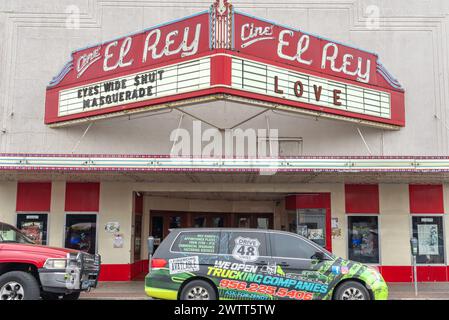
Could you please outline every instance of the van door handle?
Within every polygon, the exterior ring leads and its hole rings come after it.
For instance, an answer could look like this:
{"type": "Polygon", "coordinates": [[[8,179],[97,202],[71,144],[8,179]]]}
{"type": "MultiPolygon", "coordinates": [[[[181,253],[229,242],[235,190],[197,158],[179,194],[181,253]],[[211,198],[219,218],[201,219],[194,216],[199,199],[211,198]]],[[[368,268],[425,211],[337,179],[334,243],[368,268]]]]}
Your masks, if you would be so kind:
{"type": "Polygon", "coordinates": [[[267,265],[267,262],[265,261],[259,261],[261,262],[257,262],[256,265],[261,266],[267,265]]]}

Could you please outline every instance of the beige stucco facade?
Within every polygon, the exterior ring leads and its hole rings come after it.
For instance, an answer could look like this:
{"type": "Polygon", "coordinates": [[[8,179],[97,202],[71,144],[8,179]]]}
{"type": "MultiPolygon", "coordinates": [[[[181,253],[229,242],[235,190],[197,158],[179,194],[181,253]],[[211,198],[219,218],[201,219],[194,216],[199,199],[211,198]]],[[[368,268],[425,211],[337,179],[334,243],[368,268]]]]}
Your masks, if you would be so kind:
{"type": "MultiPolygon", "coordinates": [[[[275,230],[287,225],[287,214],[284,200],[265,201],[256,201],[187,199],[177,194],[185,190],[185,186],[181,184],[173,184],[159,187],[151,185],[115,182],[102,182],[100,190],[100,210],[98,214],[98,251],[102,256],[103,264],[130,264],[135,262],[133,254],[133,192],[145,193],[170,189],[172,194],[168,197],[144,196],[142,228],[143,240],[150,234],[150,220],[152,211],[220,213],[227,214],[235,212],[248,213],[273,213],[275,230]],[[120,232],[124,238],[124,248],[113,248],[113,235],[105,231],[104,227],[107,222],[118,222],[120,226],[120,232]]],[[[411,216],[409,207],[408,184],[379,184],[379,191],[380,215],[379,213],[380,264],[388,266],[406,266],[411,264],[409,241],[411,234],[411,216]]],[[[315,193],[313,192],[331,193],[331,206],[332,218],[338,218],[338,226],[341,230],[341,235],[332,237],[332,250],[337,255],[347,259],[347,215],[345,211],[345,201],[344,184],[325,184],[315,185],[300,184],[296,185],[257,186],[249,188],[244,185],[228,185],[230,190],[247,194],[250,189],[256,194],[269,190],[277,190],[281,199],[286,194],[315,193]]],[[[53,182],[51,210],[49,214],[49,244],[53,246],[64,246],[64,237],[65,213],[64,204],[65,182],[53,182]]],[[[2,205],[0,220],[8,223],[15,224],[16,217],[15,202],[17,183],[13,182],[1,182],[0,187],[2,191],[0,200],[2,205]]],[[[208,193],[218,191],[221,186],[197,185],[195,191],[203,194],[206,199],[208,193]]],[[[144,240],[140,259],[147,259],[147,247],[144,240]]],[[[444,219],[445,229],[449,228],[448,219],[444,219]]],[[[445,241],[449,244],[449,236],[446,232],[445,241]]],[[[448,185],[444,185],[446,198],[448,185]]]]}
{"type": "MultiPolygon", "coordinates": [[[[0,4],[0,133],[0,153],[68,154],[165,155],[173,149],[172,133],[180,128],[192,133],[195,122],[201,121],[202,130],[217,128],[222,131],[238,124],[240,129],[277,129],[279,137],[294,140],[293,146],[285,144],[279,148],[285,155],[294,157],[353,156],[361,157],[440,156],[449,155],[449,65],[448,60],[449,0],[397,0],[393,1],[375,0],[326,0],[231,1],[236,8],[249,14],[301,29],[340,42],[377,53],[385,66],[402,84],[406,92],[406,126],[397,131],[363,126],[359,124],[270,110],[261,115],[265,108],[236,103],[212,102],[138,116],[128,116],[56,129],[44,125],[45,90],[49,82],[63,67],[72,51],[187,16],[209,8],[211,0],[184,1],[50,0],[37,2],[33,0],[2,0],[0,4]]],[[[134,256],[135,234],[134,193],[143,194],[141,261],[147,258],[146,237],[151,234],[152,211],[221,213],[273,213],[273,227],[277,230],[289,225],[285,198],[289,195],[316,193],[331,193],[331,216],[338,232],[332,239],[332,252],[344,258],[348,258],[348,222],[345,198],[345,184],[379,184],[379,241],[381,266],[411,266],[409,239],[412,235],[409,192],[409,184],[442,184],[444,191],[444,212],[449,214],[449,181],[446,175],[350,172],[326,174],[319,171],[267,176],[225,172],[218,177],[203,172],[139,173],[130,172],[98,173],[56,172],[0,172],[0,221],[16,225],[16,203],[18,182],[51,181],[51,208],[48,214],[48,244],[54,246],[65,246],[66,182],[83,181],[100,183],[99,209],[97,213],[97,249],[106,265],[130,265],[137,262],[134,256]],[[113,248],[113,234],[104,230],[108,222],[118,222],[124,241],[123,247],[113,248]]],[[[444,217],[445,254],[449,257],[449,219],[444,217]]]]}

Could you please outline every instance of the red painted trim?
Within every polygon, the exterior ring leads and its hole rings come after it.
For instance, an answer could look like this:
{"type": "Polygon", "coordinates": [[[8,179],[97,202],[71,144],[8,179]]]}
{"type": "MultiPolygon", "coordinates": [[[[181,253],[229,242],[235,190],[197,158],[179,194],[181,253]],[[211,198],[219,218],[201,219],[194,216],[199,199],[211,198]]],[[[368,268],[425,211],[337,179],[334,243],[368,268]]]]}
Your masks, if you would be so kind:
{"type": "Polygon", "coordinates": [[[19,182],[17,186],[16,209],[17,212],[50,212],[51,202],[51,194],[52,184],[51,182],[37,183],[19,182]]]}
{"type": "Polygon", "coordinates": [[[231,71],[232,67],[232,58],[228,56],[220,55],[211,57],[211,86],[217,85],[221,85],[232,86],[232,75],[231,71]]]}
{"type": "Polygon", "coordinates": [[[143,214],[143,197],[142,195],[138,196],[136,192],[134,195],[134,213],[141,215],[143,214]]]}
{"type": "Polygon", "coordinates": [[[345,184],[345,201],[346,213],[362,214],[379,214],[379,189],[378,185],[359,185],[345,184]]]}
{"type": "Polygon", "coordinates": [[[410,266],[380,266],[379,269],[386,282],[393,282],[391,283],[400,282],[411,282],[412,280],[412,267],[410,266]]]}
{"type": "Polygon", "coordinates": [[[102,264],[100,270],[99,281],[130,281],[131,279],[131,265],[129,264],[102,264]]]}
{"type": "MultiPolygon", "coordinates": [[[[39,158],[43,157],[54,158],[114,158],[118,159],[141,158],[145,159],[150,158],[162,158],[160,159],[174,158],[170,155],[166,154],[157,154],[153,155],[149,154],[145,155],[139,154],[65,154],[25,153],[0,153],[0,157],[34,157],[39,158]]],[[[254,159],[310,159],[316,159],[320,160],[325,159],[331,160],[332,159],[365,160],[449,160],[449,156],[303,156],[299,157],[262,157],[258,158],[254,157],[254,159]]],[[[178,158],[197,158],[202,156],[188,155],[190,156],[178,156],[178,158]]],[[[240,159],[238,158],[247,159],[245,158],[252,159],[252,157],[239,157],[233,156],[232,159],[240,159]]],[[[213,159],[221,159],[221,157],[206,157],[213,159]]]]}
{"type": "MultiPolygon", "coordinates": [[[[417,266],[417,280],[420,282],[445,282],[449,281],[449,266],[417,266]]],[[[412,282],[412,266],[381,266],[379,268],[386,282],[392,282],[390,283],[401,282],[412,282]]]]}
{"type": "Polygon", "coordinates": [[[99,212],[99,207],[100,183],[70,183],[66,183],[65,209],[66,212],[99,212]]]}
{"type": "Polygon", "coordinates": [[[444,208],[443,185],[409,185],[409,193],[410,209],[410,213],[415,214],[440,214],[444,213],[444,208]]]}
{"type": "Polygon", "coordinates": [[[148,260],[141,260],[143,261],[138,261],[132,264],[102,264],[99,277],[99,281],[130,281],[137,277],[142,275],[144,273],[148,273],[148,260]]]}
{"type": "Polygon", "coordinates": [[[314,193],[312,194],[300,194],[288,196],[286,199],[286,210],[307,209],[326,209],[326,249],[332,252],[332,242],[331,219],[331,193],[314,193]]]}

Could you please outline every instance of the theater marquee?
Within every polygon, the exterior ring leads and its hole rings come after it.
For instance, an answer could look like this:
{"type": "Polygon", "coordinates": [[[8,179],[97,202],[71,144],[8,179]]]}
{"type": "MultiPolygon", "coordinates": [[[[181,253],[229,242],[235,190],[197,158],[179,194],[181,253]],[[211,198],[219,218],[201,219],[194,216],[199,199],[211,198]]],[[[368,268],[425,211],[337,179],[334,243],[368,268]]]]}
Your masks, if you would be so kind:
{"type": "Polygon", "coordinates": [[[227,100],[298,112],[316,116],[351,121],[384,128],[395,129],[405,126],[404,89],[381,64],[375,54],[238,12],[227,1],[217,0],[209,10],[172,23],[148,29],[143,32],[74,52],[71,60],[47,88],[45,123],[54,127],[174,106],[190,105],[211,100],[227,100]]]}

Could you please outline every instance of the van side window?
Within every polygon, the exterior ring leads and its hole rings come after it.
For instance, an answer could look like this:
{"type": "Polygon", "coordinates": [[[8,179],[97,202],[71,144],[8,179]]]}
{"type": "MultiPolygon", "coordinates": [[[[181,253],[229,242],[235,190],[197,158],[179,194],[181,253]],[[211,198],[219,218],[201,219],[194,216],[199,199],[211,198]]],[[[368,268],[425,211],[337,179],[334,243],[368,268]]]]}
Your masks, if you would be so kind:
{"type": "Polygon", "coordinates": [[[226,254],[232,255],[235,257],[239,257],[239,260],[249,262],[253,260],[259,256],[267,256],[267,240],[265,232],[237,232],[222,232],[222,248],[221,253],[226,254]]]}
{"type": "Polygon", "coordinates": [[[282,234],[271,233],[270,237],[271,239],[272,256],[275,257],[294,258],[305,259],[309,259],[319,250],[306,242],[294,236],[282,234]]]}
{"type": "Polygon", "coordinates": [[[173,245],[171,250],[175,252],[190,253],[217,254],[219,246],[220,232],[181,232],[176,239],[173,245]]]}

